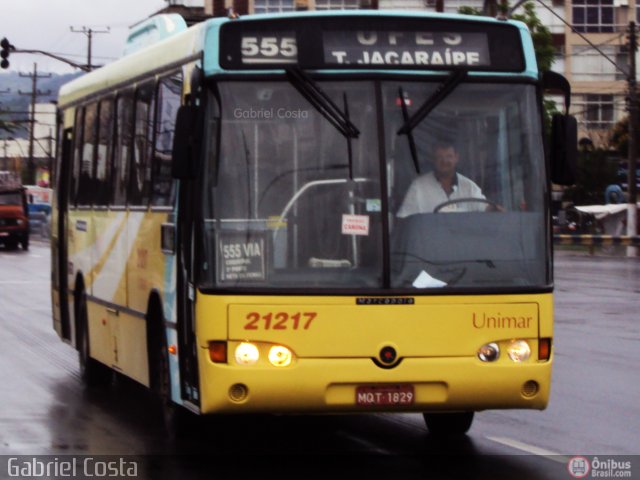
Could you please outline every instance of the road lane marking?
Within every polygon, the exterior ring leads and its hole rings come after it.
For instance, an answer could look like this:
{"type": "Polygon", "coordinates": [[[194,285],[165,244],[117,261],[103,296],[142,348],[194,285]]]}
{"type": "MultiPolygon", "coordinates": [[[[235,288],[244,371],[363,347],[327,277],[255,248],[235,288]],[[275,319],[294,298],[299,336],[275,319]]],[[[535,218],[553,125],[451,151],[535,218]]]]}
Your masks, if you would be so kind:
{"type": "Polygon", "coordinates": [[[544,457],[561,464],[567,464],[570,457],[565,456],[556,452],[555,452],[531,445],[512,439],[504,437],[485,437],[494,442],[531,454],[544,457]]]}

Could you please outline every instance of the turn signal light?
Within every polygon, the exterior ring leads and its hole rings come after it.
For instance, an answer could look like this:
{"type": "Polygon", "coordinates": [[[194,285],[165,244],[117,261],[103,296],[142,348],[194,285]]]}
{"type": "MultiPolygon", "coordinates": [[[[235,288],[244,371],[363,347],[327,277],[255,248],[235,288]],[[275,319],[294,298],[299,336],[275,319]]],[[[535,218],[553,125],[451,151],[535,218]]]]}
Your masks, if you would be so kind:
{"type": "Polygon", "coordinates": [[[541,361],[547,361],[550,359],[551,349],[551,338],[541,338],[539,341],[539,346],[538,359],[541,361]]]}
{"type": "Polygon", "coordinates": [[[210,341],[209,344],[209,353],[211,361],[215,363],[227,363],[227,343],[223,341],[210,341]]]}

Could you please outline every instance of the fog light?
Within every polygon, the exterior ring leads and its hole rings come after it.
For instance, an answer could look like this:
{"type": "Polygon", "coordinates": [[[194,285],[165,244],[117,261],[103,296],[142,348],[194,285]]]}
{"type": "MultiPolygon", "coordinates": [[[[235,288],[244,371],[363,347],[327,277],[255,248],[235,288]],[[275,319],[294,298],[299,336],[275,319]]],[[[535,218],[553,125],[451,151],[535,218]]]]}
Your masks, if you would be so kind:
{"type": "Polygon", "coordinates": [[[515,362],[523,362],[529,359],[531,354],[531,350],[529,344],[524,340],[514,340],[510,342],[507,348],[507,352],[510,359],[515,362]]]}
{"type": "Polygon", "coordinates": [[[240,344],[236,347],[235,354],[235,358],[237,363],[243,365],[250,365],[254,364],[258,361],[259,357],[259,351],[257,347],[253,344],[244,342],[240,344]]]}
{"type": "Polygon", "coordinates": [[[524,383],[522,389],[522,395],[528,398],[534,397],[538,392],[539,390],[539,384],[535,381],[531,380],[524,383]]]}
{"type": "Polygon", "coordinates": [[[281,346],[274,346],[270,349],[268,357],[270,362],[273,366],[280,367],[285,367],[291,364],[292,358],[292,353],[287,347],[281,346]]]}
{"type": "Polygon", "coordinates": [[[499,346],[495,343],[490,343],[482,346],[478,351],[478,357],[481,361],[486,362],[494,362],[499,358],[500,354],[499,346]]]}
{"type": "Polygon", "coordinates": [[[235,384],[230,387],[229,392],[229,396],[232,401],[238,403],[242,402],[246,400],[248,396],[248,387],[243,384],[235,384]]]}

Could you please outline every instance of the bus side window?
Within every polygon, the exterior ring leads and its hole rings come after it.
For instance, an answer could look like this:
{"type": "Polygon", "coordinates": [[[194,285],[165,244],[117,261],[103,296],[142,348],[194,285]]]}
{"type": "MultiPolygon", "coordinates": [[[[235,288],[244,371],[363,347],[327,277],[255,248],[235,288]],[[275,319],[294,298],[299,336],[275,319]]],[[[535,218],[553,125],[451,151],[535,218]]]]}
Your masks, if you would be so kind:
{"type": "Polygon", "coordinates": [[[82,143],[83,121],[84,108],[78,107],[75,113],[75,119],[73,133],[73,164],[71,182],[69,193],[69,204],[74,206],[77,202],[78,196],[78,190],[82,161],[82,143]]]}
{"type": "Polygon", "coordinates": [[[155,148],[152,165],[152,195],[151,202],[152,206],[168,206],[173,205],[175,197],[175,185],[171,173],[171,158],[177,111],[181,103],[182,84],[183,80],[181,72],[171,77],[162,79],[158,89],[158,109],[156,127],[155,148]]]}
{"type": "Polygon", "coordinates": [[[110,163],[110,159],[112,150],[111,146],[113,115],[113,100],[110,98],[101,100],[100,105],[97,151],[95,177],[94,204],[103,206],[107,205],[109,200],[108,171],[107,167],[110,163]]]}
{"type": "Polygon", "coordinates": [[[132,134],[133,122],[133,95],[132,91],[126,91],[117,97],[116,110],[116,117],[114,151],[110,177],[111,189],[113,193],[111,200],[111,205],[118,206],[124,206],[127,202],[127,188],[129,176],[128,172],[129,158],[133,136],[132,134]]]}
{"type": "Polygon", "coordinates": [[[151,158],[153,134],[153,126],[155,106],[155,82],[150,82],[140,86],[136,93],[135,112],[135,119],[132,163],[130,167],[131,176],[129,205],[138,206],[148,206],[151,175],[151,158]]]}
{"type": "Polygon", "coordinates": [[[98,107],[96,102],[85,107],[83,136],[80,174],[79,181],[77,203],[80,205],[91,205],[93,198],[93,170],[97,131],[97,119],[98,107]]]}

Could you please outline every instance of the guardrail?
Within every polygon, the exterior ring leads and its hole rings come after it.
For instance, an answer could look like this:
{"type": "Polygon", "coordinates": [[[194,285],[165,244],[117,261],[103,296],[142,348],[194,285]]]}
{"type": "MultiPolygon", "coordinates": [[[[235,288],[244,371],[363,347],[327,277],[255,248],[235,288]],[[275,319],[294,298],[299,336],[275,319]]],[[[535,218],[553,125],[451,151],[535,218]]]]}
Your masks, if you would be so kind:
{"type": "Polygon", "coordinates": [[[640,247],[640,236],[615,236],[611,235],[571,234],[556,234],[554,237],[554,244],[561,245],[599,246],[633,246],[640,247]]]}

